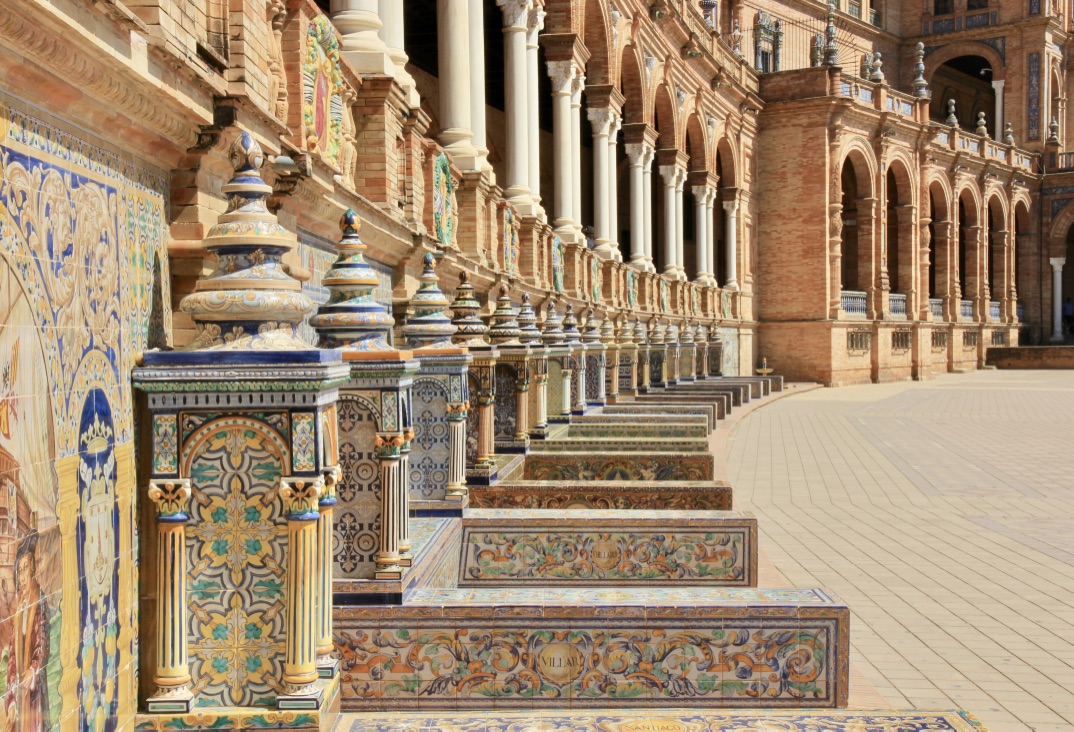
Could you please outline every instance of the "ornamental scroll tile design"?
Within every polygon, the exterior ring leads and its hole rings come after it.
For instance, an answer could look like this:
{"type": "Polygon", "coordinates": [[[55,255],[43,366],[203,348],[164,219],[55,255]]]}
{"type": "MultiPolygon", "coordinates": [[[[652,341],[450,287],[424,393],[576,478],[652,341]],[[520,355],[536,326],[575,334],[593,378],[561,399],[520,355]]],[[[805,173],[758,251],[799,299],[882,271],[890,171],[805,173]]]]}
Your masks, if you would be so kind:
{"type": "Polygon", "coordinates": [[[343,474],[338,485],[338,501],[335,512],[334,533],[335,544],[334,571],[336,578],[365,579],[373,576],[380,528],[380,482],[379,467],[373,452],[374,439],[377,431],[375,415],[367,402],[342,394],[338,404],[338,433],[340,466],[343,474]]]}
{"type": "Polygon", "coordinates": [[[252,420],[233,418],[210,424],[190,440],[190,472],[192,480],[191,518],[187,529],[189,626],[188,633],[194,690],[201,704],[232,706],[264,705],[271,702],[278,690],[285,645],[286,526],[277,487],[288,457],[285,445],[269,427],[252,420]]]}
{"type": "Polygon", "coordinates": [[[414,417],[414,435],[410,460],[410,497],[428,500],[436,500],[444,498],[448,477],[448,466],[450,457],[449,440],[449,424],[447,418],[447,389],[440,379],[419,377],[414,380],[412,390],[414,417]]]}

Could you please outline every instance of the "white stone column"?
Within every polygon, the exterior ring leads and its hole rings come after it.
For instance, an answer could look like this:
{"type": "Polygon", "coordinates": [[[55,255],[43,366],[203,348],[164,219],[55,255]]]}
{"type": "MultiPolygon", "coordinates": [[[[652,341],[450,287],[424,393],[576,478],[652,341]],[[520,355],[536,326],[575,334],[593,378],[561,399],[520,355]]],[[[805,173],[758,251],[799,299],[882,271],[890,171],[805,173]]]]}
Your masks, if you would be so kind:
{"type": "Polygon", "coordinates": [[[582,240],[581,169],[581,98],[585,85],[585,76],[578,71],[572,85],[571,110],[571,166],[573,171],[572,192],[573,199],[572,212],[572,217],[578,233],[578,241],[582,240]]]}
{"type": "Polygon", "coordinates": [[[706,250],[706,261],[712,270],[709,273],[708,284],[715,287],[717,284],[716,273],[717,269],[715,243],[715,230],[716,226],[714,216],[715,203],[717,195],[717,191],[713,188],[709,188],[706,203],[706,207],[707,235],[705,244],[706,250]]]}
{"type": "Polygon", "coordinates": [[[389,56],[394,65],[394,76],[398,84],[406,93],[408,105],[412,108],[420,106],[420,100],[414,80],[405,67],[409,59],[404,49],[404,4],[396,0],[379,0],[379,16],[383,25],[379,35],[387,47],[389,56]]]}
{"type": "Polygon", "coordinates": [[[661,166],[660,171],[664,188],[664,269],[663,274],[676,278],[681,267],[676,260],[677,248],[675,242],[677,234],[677,210],[680,206],[677,201],[679,197],[677,190],[679,168],[675,166],[661,166]]]}
{"type": "Polygon", "coordinates": [[[469,23],[468,0],[437,0],[438,24],[438,54],[440,90],[439,107],[441,130],[439,141],[462,170],[479,170],[478,154],[473,144],[473,134],[471,123],[470,81],[471,77],[468,46],[469,23]]]}
{"type": "Polygon", "coordinates": [[[607,153],[608,161],[608,228],[609,240],[613,258],[617,261],[622,261],[622,256],[618,238],[619,234],[618,216],[617,155],[617,141],[622,122],[620,114],[615,114],[609,128],[607,153]]]}
{"type": "Polygon", "coordinates": [[[502,9],[504,18],[505,79],[506,133],[506,179],[505,198],[525,213],[533,213],[533,203],[529,186],[529,82],[526,44],[531,6],[530,0],[496,0],[502,9]]]}
{"type": "Polygon", "coordinates": [[[572,91],[578,70],[574,61],[553,61],[548,63],[548,73],[552,81],[553,127],[553,162],[555,185],[555,218],[553,224],[557,235],[564,239],[574,240],[575,229],[573,188],[575,169],[579,167],[578,161],[572,154],[572,91]]]}
{"type": "Polygon", "coordinates": [[[653,263],[653,233],[652,210],[652,164],[655,158],[655,149],[646,145],[647,150],[643,160],[643,191],[642,195],[644,207],[644,242],[645,268],[650,272],[655,273],[656,269],[653,263]]]}
{"type": "Polygon", "coordinates": [[[723,202],[725,212],[726,276],[725,289],[736,292],[739,288],[737,281],[737,223],[738,201],[737,196],[731,200],[723,202]]]}
{"type": "Polygon", "coordinates": [[[541,7],[535,7],[530,11],[526,45],[528,86],[527,90],[528,104],[528,160],[529,188],[534,205],[539,206],[541,201],[540,188],[540,148],[538,76],[539,72],[538,49],[538,34],[543,29],[545,13],[541,7]]]}
{"type": "Polygon", "coordinates": [[[647,210],[651,205],[650,199],[646,197],[645,182],[646,177],[645,162],[649,152],[648,145],[642,144],[626,144],[625,149],[629,162],[630,228],[631,253],[630,264],[642,270],[648,270],[646,254],[646,216],[652,217],[647,210]]]}
{"type": "Polygon", "coordinates": [[[593,156],[594,192],[594,227],[595,253],[604,258],[611,258],[613,250],[609,234],[610,228],[609,184],[608,177],[609,170],[608,157],[608,137],[614,122],[615,112],[609,107],[588,109],[588,113],[593,129],[593,156]]]}
{"type": "Polygon", "coordinates": [[[686,171],[679,168],[676,180],[676,196],[675,201],[676,205],[675,216],[676,233],[674,243],[676,254],[676,278],[680,280],[687,280],[684,265],[684,192],[686,177],[686,171]]]}
{"type": "Polygon", "coordinates": [[[1064,337],[1062,327],[1062,302],[1063,298],[1062,285],[1062,271],[1065,264],[1065,258],[1050,258],[1049,261],[1052,267],[1053,275],[1052,300],[1053,300],[1053,332],[1050,340],[1053,342],[1064,342],[1064,337]]]}
{"type": "Polygon", "coordinates": [[[364,74],[394,76],[395,67],[387,46],[380,36],[383,24],[379,12],[379,0],[330,0],[331,19],[341,36],[341,54],[347,59],[357,72],[364,74]]]}
{"type": "Polygon", "coordinates": [[[993,80],[992,85],[994,89],[995,95],[994,128],[994,139],[1002,142],[1004,125],[1004,80],[993,80]]]}
{"type": "Polygon", "coordinates": [[[708,284],[711,276],[708,254],[711,218],[709,203],[711,190],[707,185],[692,187],[695,205],[695,243],[697,270],[696,281],[702,284],[708,284]]]}
{"type": "MultiPolygon", "coordinates": [[[[488,151],[486,117],[486,81],[484,44],[480,42],[468,43],[469,51],[469,75],[471,122],[473,135],[472,143],[477,153],[479,167],[486,170],[492,170],[487,161],[488,151]]],[[[484,0],[468,0],[469,39],[484,39],[484,0]]],[[[387,0],[402,6],[402,0],[387,0]]]]}

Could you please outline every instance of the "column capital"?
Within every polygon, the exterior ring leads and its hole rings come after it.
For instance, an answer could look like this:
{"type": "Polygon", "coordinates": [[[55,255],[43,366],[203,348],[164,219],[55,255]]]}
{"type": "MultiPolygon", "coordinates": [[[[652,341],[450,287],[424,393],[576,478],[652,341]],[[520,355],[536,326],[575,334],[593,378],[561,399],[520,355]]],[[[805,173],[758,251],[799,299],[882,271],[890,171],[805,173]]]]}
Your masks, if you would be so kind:
{"type": "Polygon", "coordinates": [[[530,11],[528,19],[528,30],[530,37],[528,44],[536,47],[538,42],[537,35],[544,27],[546,13],[542,7],[538,5],[534,5],[530,11]]]}
{"type": "Polygon", "coordinates": [[[148,496],[156,505],[157,511],[157,521],[161,523],[186,522],[189,518],[186,512],[187,503],[192,493],[190,479],[166,479],[149,481],[148,496]]]}
{"type": "Polygon", "coordinates": [[[581,101],[581,95],[585,88],[586,76],[582,73],[577,73],[572,82],[571,90],[572,100],[572,105],[580,107],[581,101]]]}
{"type": "Polygon", "coordinates": [[[576,78],[580,71],[579,66],[572,60],[566,61],[549,61],[547,64],[547,72],[552,82],[552,90],[554,95],[571,95],[576,78]]]}
{"type": "Polygon", "coordinates": [[[663,178],[665,187],[679,187],[680,176],[685,177],[686,171],[678,165],[659,165],[659,171],[662,178],[663,178]]]}
{"type": "Polygon", "coordinates": [[[588,117],[593,127],[594,136],[606,136],[611,134],[611,130],[614,125],[617,114],[613,107],[608,106],[606,107],[590,107],[587,111],[588,117]]]}
{"type": "Polygon", "coordinates": [[[497,5],[501,8],[504,18],[504,26],[505,30],[509,30],[528,31],[530,20],[529,16],[530,12],[533,8],[532,0],[496,0],[497,5]]]}
{"type": "Polygon", "coordinates": [[[707,185],[696,185],[692,186],[691,191],[694,196],[697,203],[698,204],[707,206],[712,203],[716,196],[717,192],[714,187],[707,185]]]}
{"type": "Polygon", "coordinates": [[[739,205],[737,198],[732,199],[723,201],[722,203],[725,211],[732,214],[736,213],[739,205]]]}
{"type": "Polygon", "coordinates": [[[653,147],[646,143],[629,143],[624,145],[625,152],[627,156],[631,166],[645,166],[647,158],[651,158],[655,151],[653,147]]]}
{"type": "Polygon", "coordinates": [[[315,477],[281,477],[279,493],[284,502],[285,514],[288,521],[315,521],[319,514],[319,504],[318,499],[324,487],[324,479],[320,476],[315,477]]]}
{"type": "Polygon", "coordinates": [[[1066,259],[1065,257],[1059,257],[1057,258],[1049,258],[1049,262],[1052,267],[1054,271],[1059,272],[1063,269],[1066,259]]]}

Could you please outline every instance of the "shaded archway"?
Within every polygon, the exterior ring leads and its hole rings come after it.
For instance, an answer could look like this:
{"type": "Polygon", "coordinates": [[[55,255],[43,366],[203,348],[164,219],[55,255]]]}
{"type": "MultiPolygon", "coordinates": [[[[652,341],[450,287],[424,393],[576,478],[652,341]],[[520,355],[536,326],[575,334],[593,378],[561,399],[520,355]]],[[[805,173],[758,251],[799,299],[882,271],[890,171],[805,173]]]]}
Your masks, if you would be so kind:
{"type": "Polygon", "coordinates": [[[861,150],[851,150],[843,161],[840,177],[840,195],[843,223],[841,231],[841,290],[851,292],[867,292],[872,289],[872,265],[870,253],[872,238],[872,194],[871,167],[861,150]]]}
{"type": "MultiPolygon", "coordinates": [[[[1034,250],[1030,245],[1032,234],[1030,211],[1025,201],[1020,201],[1015,204],[1012,220],[1014,228],[1012,240],[1013,248],[1011,256],[1013,290],[1011,295],[1014,311],[1020,322],[1026,322],[1029,315],[1029,309],[1023,299],[1032,291],[1029,280],[1032,275],[1032,270],[1025,261],[1020,262],[1019,257],[1034,250]]],[[[1039,307],[1032,318],[1035,322],[1040,323],[1039,307]]]]}
{"type": "Polygon", "coordinates": [[[996,68],[984,55],[974,53],[951,58],[936,67],[929,82],[933,93],[929,111],[931,120],[945,122],[948,116],[948,100],[955,100],[955,113],[960,127],[973,132],[976,128],[979,114],[983,112],[989,137],[996,137],[996,90],[992,81],[1000,81],[996,68]]]}
{"type": "Polygon", "coordinates": [[[660,85],[654,93],[653,118],[658,137],[656,145],[657,155],[654,165],[651,205],[652,209],[653,261],[656,271],[663,273],[669,264],[668,251],[671,244],[665,224],[666,218],[666,182],[664,174],[669,166],[667,159],[676,157],[678,137],[676,127],[675,109],[672,99],[671,92],[666,83],[660,85]]]}
{"type": "Polygon", "coordinates": [[[734,202],[737,192],[736,166],[733,148],[729,139],[724,136],[717,145],[716,154],[715,171],[719,177],[717,198],[714,205],[714,236],[715,240],[714,253],[715,258],[713,274],[719,286],[727,285],[728,280],[727,251],[727,224],[728,216],[725,205],[734,202]]]}
{"type": "Polygon", "coordinates": [[[958,241],[957,264],[957,289],[961,307],[961,317],[968,318],[972,301],[978,298],[981,273],[980,246],[980,221],[977,198],[971,188],[967,187],[961,190],[958,197],[958,241]]]}
{"type": "MultiPolygon", "coordinates": [[[[697,243],[698,234],[696,215],[697,198],[694,193],[692,184],[688,183],[684,190],[683,204],[684,208],[684,258],[683,265],[687,278],[691,280],[695,279],[702,270],[711,270],[711,262],[705,266],[698,260],[697,243]]],[[[708,153],[705,135],[700,113],[695,112],[686,120],[685,137],[685,151],[688,157],[688,166],[693,182],[698,183],[708,172],[708,153]]]]}
{"type": "Polygon", "coordinates": [[[928,186],[928,206],[930,221],[928,226],[929,242],[928,290],[927,295],[934,318],[944,316],[943,306],[945,299],[950,300],[952,293],[953,271],[951,244],[951,230],[953,223],[948,191],[940,180],[934,179],[928,186]]]}
{"type": "Polygon", "coordinates": [[[895,296],[889,300],[890,312],[897,315],[908,315],[908,297],[914,290],[914,233],[913,182],[905,162],[896,158],[889,163],[885,181],[886,214],[885,229],[885,256],[889,293],[895,296]]]}

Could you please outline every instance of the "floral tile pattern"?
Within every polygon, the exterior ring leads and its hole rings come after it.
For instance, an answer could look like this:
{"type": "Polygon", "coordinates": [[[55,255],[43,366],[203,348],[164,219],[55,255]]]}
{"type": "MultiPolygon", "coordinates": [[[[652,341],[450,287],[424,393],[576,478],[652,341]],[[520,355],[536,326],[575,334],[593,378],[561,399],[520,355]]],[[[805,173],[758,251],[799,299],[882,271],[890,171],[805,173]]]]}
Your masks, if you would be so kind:
{"type": "Polygon", "coordinates": [[[460,586],[514,586],[538,582],[543,586],[693,584],[745,587],[756,585],[756,520],[749,517],[713,513],[637,511],[633,512],[579,510],[564,518],[545,511],[504,511],[471,511],[464,520],[459,575],[460,586]]]}
{"type": "Polygon", "coordinates": [[[658,710],[599,710],[567,713],[536,710],[521,712],[496,711],[486,714],[365,713],[341,715],[336,732],[519,732],[528,731],[555,732],[754,732],[862,732],[987,732],[978,720],[965,711],[856,711],[742,710],[729,712],[662,709],[658,710]]]}
{"type": "Polygon", "coordinates": [[[560,480],[548,481],[512,481],[486,486],[470,485],[470,506],[475,508],[528,509],[626,509],[729,510],[732,506],[732,492],[730,486],[712,481],[611,481],[565,482],[560,480]]]}
{"type": "Polygon", "coordinates": [[[591,454],[531,454],[526,457],[522,478],[530,480],[584,480],[593,481],[616,480],[671,480],[686,481],[712,480],[714,465],[712,454],[647,453],[640,452],[611,455],[591,454]]]}

